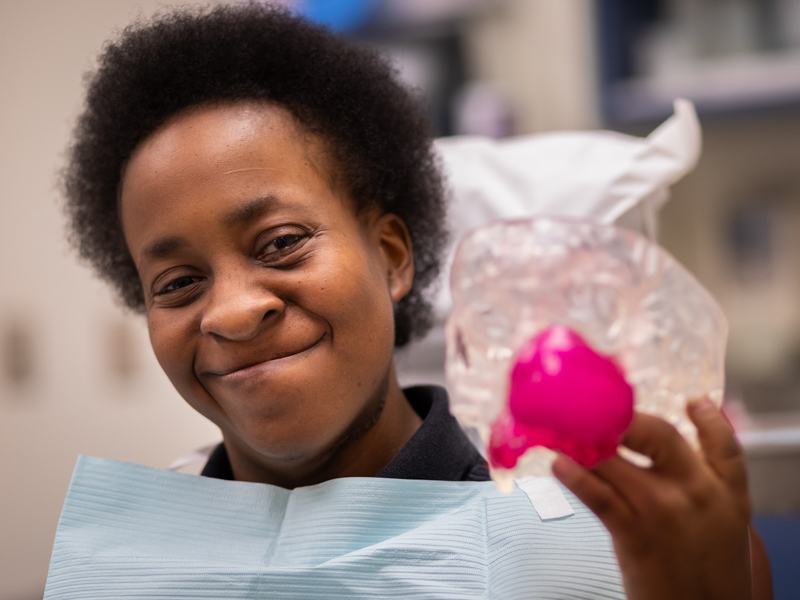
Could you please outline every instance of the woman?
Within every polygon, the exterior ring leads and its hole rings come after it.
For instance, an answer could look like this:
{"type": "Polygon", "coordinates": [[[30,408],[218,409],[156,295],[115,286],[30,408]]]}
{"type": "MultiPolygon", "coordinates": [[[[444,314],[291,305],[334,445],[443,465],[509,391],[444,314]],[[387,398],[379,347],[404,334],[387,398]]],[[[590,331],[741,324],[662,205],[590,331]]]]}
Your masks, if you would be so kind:
{"type": "MultiPolygon", "coordinates": [[[[153,350],[169,378],[188,403],[220,427],[224,440],[207,464],[203,475],[293,489],[345,477],[487,481],[486,465],[447,412],[445,391],[435,388],[400,389],[394,370],[393,350],[426,331],[431,310],[422,292],[436,275],[445,238],[443,191],[420,108],[383,60],[283,11],[252,4],[222,7],[198,13],[178,12],[128,30],[107,48],[89,88],[86,110],[79,121],[66,179],[69,212],[80,251],[117,290],[127,306],[146,314],[153,350]]],[[[756,544],[751,571],[748,503],[742,454],[727,424],[710,402],[700,401],[690,408],[706,455],[695,455],[670,425],[653,417],[637,415],[624,443],[654,458],[654,468],[643,470],[615,458],[588,472],[561,456],[554,465],[554,474],[596,513],[610,531],[629,598],[751,598],[765,590],[763,549],[756,544]]]]}

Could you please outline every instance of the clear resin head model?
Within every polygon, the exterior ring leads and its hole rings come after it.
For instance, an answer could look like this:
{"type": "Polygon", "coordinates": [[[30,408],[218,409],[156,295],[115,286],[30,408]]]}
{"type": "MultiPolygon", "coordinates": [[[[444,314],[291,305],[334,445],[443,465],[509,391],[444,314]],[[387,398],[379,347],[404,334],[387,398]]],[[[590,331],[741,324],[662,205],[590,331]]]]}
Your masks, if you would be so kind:
{"type": "Polygon", "coordinates": [[[728,326],[720,309],[708,292],[662,248],[632,231],[584,220],[537,217],[529,219],[496,222],[472,231],[460,243],[451,272],[452,310],[447,323],[447,376],[452,411],[490,461],[493,476],[501,487],[510,487],[513,477],[548,474],[554,448],[589,466],[613,454],[631,416],[631,401],[636,410],[662,416],[694,443],[696,434],[684,411],[687,400],[706,395],[721,403],[724,380],[724,353],[728,326]]]}

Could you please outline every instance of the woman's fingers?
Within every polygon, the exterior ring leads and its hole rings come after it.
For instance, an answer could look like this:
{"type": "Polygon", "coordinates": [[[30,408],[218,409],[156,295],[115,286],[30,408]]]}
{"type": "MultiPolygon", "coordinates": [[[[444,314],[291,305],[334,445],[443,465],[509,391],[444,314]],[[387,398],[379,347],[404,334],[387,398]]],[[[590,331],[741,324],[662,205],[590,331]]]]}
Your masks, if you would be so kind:
{"type": "Polygon", "coordinates": [[[618,457],[613,457],[589,471],[565,456],[559,456],[553,464],[554,475],[595,513],[611,533],[623,575],[627,595],[632,598],[751,598],[751,568],[747,526],[749,514],[743,456],[730,427],[715,406],[699,401],[688,408],[689,415],[697,427],[703,453],[695,452],[671,424],[651,415],[637,414],[623,440],[625,446],[652,459],[651,468],[638,467],[618,457]]]}
{"type": "Polygon", "coordinates": [[[654,469],[644,469],[636,466],[619,457],[613,457],[590,470],[584,469],[566,456],[559,456],[553,465],[553,474],[598,516],[613,534],[615,525],[625,526],[640,513],[636,507],[656,507],[672,502],[672,489],[666,489],[656,481],[662,471],[669,476],[681,479],[697,470],[697,457],[675,428],[659,418],[646,414],[636,413],[622,443],[630,449],[650,457],[653,461],[654,469]]]}
{"type": "Polygon", "coordinates": [[[660,418],[642,413],[636,413],[630,426],[623,439],[623,445],[634,451],[651,458],[653,462],[653,470],[658,471],[664,471],[679,477],[691,475],[697,464],[697,460],[693,450],[673,426],[660,418]]]}
{"type": "Polygon", "coordinates": [[[634,507],[647,505],[654,489],[655,475],[648,469],[637,466],[618,455],[596,465],[592,470],[602,480],[612,487],[620,496],[624,498],[631,507],[632,513],[638,514],[639,510],[634,507]]]}
{"type": "Polygon", "coordinates": [[[629,526],[632,515],[632,511],[626,500],[619,495],[609,484],[590,471],[582,467],[570,458],[560,454],[553,463],[552,468],[554,476],[590,509],[595,513],[612,534],[629,526]]]}
{"type": "MultiPolygon", "coordinates": [[[[699,441],[707,463],[711,468],[739,498],[747,499],[747,480],[744,454],[742,449],[735,437],[733,429],[717,407],[707,398],[688,403],[687,410],[689,416],[697,428],[699,441]]],[[[746,508],[749,515],[749,502],[746,508]]]]}
{"type": "Polygon", "coordinates": [[[704,458],[695,452],[672,425],[655,416],[637,413],[623,440],[625,446],[652,459],[652,468],[640,468],[618,457],[613,457],[588,471],[566,456],[559,456],[553,465],[553,474],[596,514],[611,532],[623,531],[639,518],[665,523],[672,521],[670,515],[680,515],[696,506],[706,506],[721,489],[720,483],[731,491],[748,515],[746,476],[743,454],[730,426],[712,402],[697,401],[686,409],[697,427],[704,458]]]}

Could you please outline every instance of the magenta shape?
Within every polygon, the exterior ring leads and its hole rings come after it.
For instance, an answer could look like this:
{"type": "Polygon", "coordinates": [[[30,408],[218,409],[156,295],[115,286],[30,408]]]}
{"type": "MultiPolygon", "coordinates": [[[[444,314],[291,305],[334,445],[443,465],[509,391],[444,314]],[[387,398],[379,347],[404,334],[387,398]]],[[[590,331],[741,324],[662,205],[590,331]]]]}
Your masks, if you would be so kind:
{"type": "Polygon", "coordinates": [[[542,446],[563,452],[580,464],[590,467],[615,454],[618,445],[633,416],[634,394],[623,373],[612,358],[598,354],[575,332],[567,327],[556,325],[546,329],[529,341],[520,351],[511,373],[507,410],[500,414],[491,426],[489,457],[493,467],[513,468],[526,450],[534,446],[542,446]]]}

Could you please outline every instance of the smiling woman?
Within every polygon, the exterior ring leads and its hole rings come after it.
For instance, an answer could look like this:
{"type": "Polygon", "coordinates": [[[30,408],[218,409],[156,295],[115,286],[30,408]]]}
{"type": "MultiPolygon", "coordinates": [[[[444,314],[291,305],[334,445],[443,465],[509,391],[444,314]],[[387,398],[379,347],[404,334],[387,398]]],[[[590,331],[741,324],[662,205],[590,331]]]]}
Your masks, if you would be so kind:
{"type": "Polygon", "coordinates": [[[575,495],[553,482],[524,482],[505,497],[494,488],[485,462],[448,411],[446,391],[431,386],[401,390],[394,370],[393,350],[426,331],[431,313],[423,292],[436,275],[445,240],[443,192],[422,110],[382,58],[280,9],[249,2],[193,12],[178,11],[128,29],[102,53],[71,148],[64,186],[76,246],[130,307],[145,314],[155,356],[177,390],[191,406],[218,426],[224,436],[199,477],[94,459],[79,460],[56,537],[45,598],[377,598],[624,598],[626,588],[631,598],[750,598],[749,512],[742,457],[731,430],[714,406],[699,404],[692,412],[706,454],[696,456],[672,426],[651,416],[635,418],[624,443],[654,459],[652,470],[637,468],[614,456],[590,472],[562,458],[553,463],[556,474],[575,495]]]}
{"type": "Polygon", "coordinates": [[[413,277],[413,258],[407,228],[397,216],[371,208],[356,216],[354,201],[345,187],[333,185],[332,160],[321,139],[308,133],[289,111],[270,102],[229,101],[200,106],[172,117],[138,146],[127,163],[121,183],[120,208],[125,238],[142,283],[151,340],[157,358],[174,385],[189,404],[220,427],[235,479],[273,483],[290,488],[344,476],[374,476],[393,458],[419,426],[420,418],[405,400],[393,371],[393,306],[410,290],[413,277]]]}

